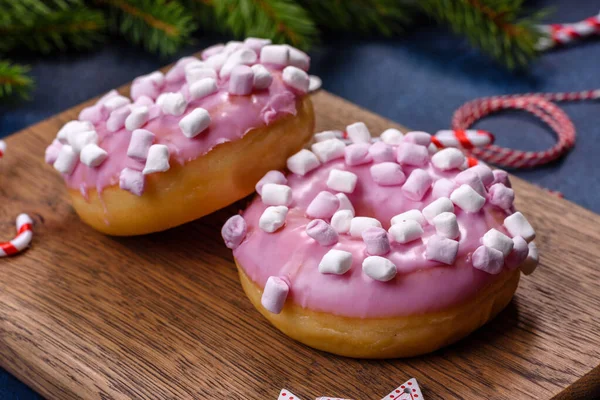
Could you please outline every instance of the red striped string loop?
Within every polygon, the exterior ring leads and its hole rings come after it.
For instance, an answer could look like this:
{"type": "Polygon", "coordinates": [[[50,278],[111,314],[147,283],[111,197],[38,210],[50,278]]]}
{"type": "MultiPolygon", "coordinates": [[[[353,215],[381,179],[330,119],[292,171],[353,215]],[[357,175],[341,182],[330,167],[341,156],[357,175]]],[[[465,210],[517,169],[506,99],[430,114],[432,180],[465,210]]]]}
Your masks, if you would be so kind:
{"type": "Polygon", "coordinates": [[[467,130],[478,120],[488,115],[507,109],[521,110],[533,114],[549,126],[557,136],[557,143],[547,150],[535,152],[517,150],[503,147],[492,144],[482,147],[476,147],[469,149],[464,149],[467,154],[489,163],[508,168],[526,168],[538,166],[552,161],[562,156],[574,146],[576,135],[575,127],[566,113],[552,102],[593,100],[600,98],[600,89],[587,91],[564,93],[534,93],[488,97],[474,100],[463,105],[456,111],[452,119],[452,129],[457,130],[467,130]]]}

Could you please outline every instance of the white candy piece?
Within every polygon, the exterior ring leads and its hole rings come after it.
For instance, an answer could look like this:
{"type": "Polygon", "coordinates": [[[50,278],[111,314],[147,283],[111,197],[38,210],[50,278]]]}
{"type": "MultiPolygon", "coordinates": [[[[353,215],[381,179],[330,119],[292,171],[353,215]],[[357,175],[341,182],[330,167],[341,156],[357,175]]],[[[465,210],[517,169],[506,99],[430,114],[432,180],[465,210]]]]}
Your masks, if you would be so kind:
{"type": "Polygon", "coordinates": [[[251,68],[254,74],[253,83],[253,88],[260,90],[268,88],[272,84],[273,78],[271,74],[263,65],[259,64],[254,64],[251,68]]]}
{"type": "Polygon", "coordinates": [[[350,230],[351,222],[354,217],[354,213],[350,210],[340,210],[335,212],[331,219],[331,225],[337,233],[348,233],[350,230]]]}
{"type": "Polygon", "coordinates": [[[268,183],[262,186],[262,190],[261,199],[265,205],[274,206],[288,206],[292,201],[292,190],[289,186],[285,185],[278,184],[272,183],[268,183]]]}
{"type": "Polygon", "coordinates": [[[528,243],[535,239],[536,234],[532,226],[521,212],[515,212],[515,213],[505,218],[504,225],[508,231],[513,237],[520,236],[524,238],[528,243]]]}
{"type": "Polygon", "coordinates": [[[433,165],[437,168],[441,170],[449,170],[461,167],[465,161],[465,157],[463,153],[458,149],[454,148],[445,148],[436,153],[431,157],[431,161],[433,165]]]}
{"type": "Polygon", "coordinates": [[[539,263],[539,256],[537,247],[534,242],[530,242],[528,245],[529,250],[528,255],[524,262],[518,267],[525,275],[529,275],[533,273],[537,267],[539,263]]]}
{"type": "Polygon", "coordinates": [[[445,237],[451,239],[455,239],[460,235],[459,227],[457,221],[456,214],[449,212],[443,212],[434,217],[432,222],[436,229],[436,233],[440,236],[445,237]]]}
{"type": "Polygon", "coordinates": [[[409,220],[413,220],[417,222],[423,226],[426,222],[425,218],[420,210],[416,209],[410,210],[392,217],[391,221],[391,225],[399,224],[400,222],[409,220]]]}
{"type": "Polygon", "coordinates": [[[90,144],[98,144],[98,136],[95,130],[89,130],[91,131],[77,132],[70,132],[68,135],[68,143],[76,153],[80,153],[84,147],[90,144]]]}
{"type": "Polygon", "coordinates": [[[377,219],[368,217],[355,217],[351,219],[350,228],[349,232],[352,237],[362,238],[362,232],[371,227],[375,227],[380,228],[382,227],[381,223],[377,219]]]}
{"type": "Polygon", "coordinates": [[[303,93],[307,93],[309,88],[309,78],[307,73],[301,69],[293,66],[287,66],[283,71],[282,75],[282,79],[284,83],[293,88],[303,93]]]}
{"type": "Polygon", "coordinates": [[[337,193],[336,196],[338,199],[340,203],[339,208],[338,206],[338,211],[343,210],[347,210],[351,211],[353,217],[354,215],[355,217],[355,210],[352,204],[346,194],[342,193],[337,193]]]}
{"type": "Polygon", "coordinates": [[[112,111],[129,104],[131,103],[131,100],[128,98],[120,95],[116,95],[109,98],[105,101],[104,100],[103,105],[110,111],[112,111]]]}
{"type": "Polygon", "coordinates": [[[213,68],[202,65],[203,66],[197,66],[193,65],[186,66],[185,75],[187,84],[191,86],[193,84],[203,79],[211,78],[212,79],[217,79],[217,73],[213,68]]]}
{"type": "Polygon", "coordinates": [[[182,93],[176,92],[178,93],[164,93],[160,95],[155,104],[159,104],[163,113],[165,114],[178,116],[182,115],[185,111],[187,107],[187,103],[182,93]]]}
{"type": "Polygon", "coordinates": [[[270,276],[267,281],[261,298],[261,303],[263,307],[272,313],[279,314],[283,308],[289,292],[289,285],[282,279],[275,276],[270,276]]]}
{"type": "Polygon", "coordinates": [[[198,107],[184,117],[179,121],[179,126],[182,132],[186,137],[191,138],[196,136],[205,130],[209,127],[211,123],[211,119],[210,115],[206,109],[198,107]]]}
{"type": "Polygon", "coordinates": [[[293,66],[301,69],[305,71],[309,70],[310,62],[310,57],[305,53],[293,47],[288,45],[283,45],[289,48],[289,64],[293,66]]]}
{"type": "Polygon", "coordinates": [[[309,91],[310,93],[314,92],[318,90],[322,87],[322,79],[319,77],[315,75],[309,75],[309,91]]]}
{"type": "Polygon", "coordinates": [[[352,193],[355,189],[358,179],[357,175],[351,172],[334,169],[332,169],[329,174],[326,184],[330,189],[341,192],[348,193],[352,193]]]}
{"type": "Polygon", "coordinates": [[[234,68],[239,65],[252,65],[257,61],[257,57],[256,53],[252,50],[243,48],[236,51],[231,54],[227,59],[220,70],[219,75],[221,78],[225,78],[229,76],[234,68]]]}
{"type": "Polygon", "coordinates": [[[352,265],[352,254],[348,252],[340,250],[332,249],[327,252],[323,257],[320,262],[318,268],[319,272],[325,274],[332,274],[341,275],[349,271],[352,265]]]}
{"type": "Polygon", "coordinates": [[[389,230],[390,234],[396,242],[403,244],[408,243],[417,239],[421,238],[424,232],[422,227],[420,223],[414,220],[405,220],[391,226],[389,230]]]}
{"type": "Polygon", "coordinates": [[[170,169],[169,158],[169,150],[167,145],[156,144],[149,147],[146,161],[145,166],[143,170],[143,174],[146,175],[158,172],[164,172],[170,169]]]}
{"type": "Polygon", "coordinates": [[[149,110],[147,106],[134,107],[131,112],[125,121],[125,128],[130,131],[141,128],[149,119],[149,110]]]}
{"type": "Polygon", "coordinates": [[[285,223],[286,217],[287,217],[288,209],[286,206],[270,206],[265,209],[259,220],[259,228],[268,233],[272,233],[276,231],[282,227],[285,223]]]}
{"type": "Polygon", "coordinates": [[[267,64],[288,65],[289,61],[289,47],[282,45],[267,45],[262,48],[260,54],[260,64],[267,64]]]}
{"type": "Polygon", "coordinates": [[[316,168],[320,165],[320,163],[316,155],[310,151],[306,149],[302,149],[297,153],[288,158],[286,163],[287,167],[291,172],[296,174],[302,176],[316,168]]]}
{"type": "Polygon", "coordinates": [[[228,57],[228,55],[223,53],[218,53],[220,54],[215,54],[211,56],[204,61],[206,65],[207,66],[212,68],[217,71],[220,71],[223,66],[225,63],[228,57]]]}
{"type": "Polygon", "coordinates": [[[424,207],[422,213],[426,220],[431,224],[433,223],[433,219],[438,215],[442,213],[447,212],[454,213],[454,205],[450,199],[446,197],[441,197],[432,202],[428,206],[424,207]]]}
{"type": "Polygon", "coordinates": [[[200,99],[217,92],[218,90],[217,84],[215,78],[203,78],[190,85],[189,89],[190,99],[195,100],[200,99]]]}
{"type": "Polygon", "coordinates": [[[82,150],[80,154],[80,161],[84,164],[90,167],[96,167],[102,164],[107,157],[108,153],[97,145],[92,143],[85,146],[82,150]]]}
{"type": "Polygon", "coordinates": [[[319,133],[315,133],[313,137],[316,142],[321,142],[326,140],[333,139],[341,137],[341,131],[324,131],[319,133]]]}
{"type": "Polygon", "coordinates": [[[78,155],[73,149],[70,145],[63,145],[58,154],[56,160],[53,165],[56,170],[65,175],[70,175],[73,171],[77,163],[78,159],[78,155]]]}
{"type": "Polygon", "coordinates": [[[344,157],[345,151],[345,146],[344,142],[338,139],[334,138],[335,139],[330,139],[316,143],[311,146],[311,149],[319,159],[323,163],[339,158],[344,157]]]}
{"type": "Polygon", "coordinates": [[[478,193],[470,186],[466,184],[462,184],[458,189],[456,189],[452,192],[450,196],[451,201],[457,206],[463,210],[470,213],[474,213],[479,211],[484,206],[486,199],[478,193]]]}
{"type": "Polygon", "coordinates": [[[498,250],[502,253],[505,259],[509,255],[513,248],[514,244],[513,240],[506,235],[501,232],[497,230],[492,228],[483,236],[482,241],[482,245],[498,250]]]}
{"type": "Polygon", "coordinates": [[[350,140],[354,143],[371,143],[371,135],[365,123],[361,122],[357,122],[347,126],[346,131],[350,140]]]}
{"type": "Polygon", "coordinates": [[[362,268],[364,273],[371,278],[379,281],[386,282],[392,279],[396,276],[397,272],[397,268],[395,264],[389,260],[383,257],[379,256],[369,256],[363,261],[362,268]]]}
{"type": "Polygon", "coordinates": [[[403,139],[404,136],[402,132],[396,129],[390,128],[381,133],[380,137],[383,142],[387,144],[394,145],[398,145],[402,143],[403,139]]]}
{"type": "Polygon", "coordinates": [[[91,122],[87,121],[69,121],[57,132],[57,138],[61,144],[68,144],[68,139],[70,134],[88,131],[94,131],[94,126],[91,122]]]}

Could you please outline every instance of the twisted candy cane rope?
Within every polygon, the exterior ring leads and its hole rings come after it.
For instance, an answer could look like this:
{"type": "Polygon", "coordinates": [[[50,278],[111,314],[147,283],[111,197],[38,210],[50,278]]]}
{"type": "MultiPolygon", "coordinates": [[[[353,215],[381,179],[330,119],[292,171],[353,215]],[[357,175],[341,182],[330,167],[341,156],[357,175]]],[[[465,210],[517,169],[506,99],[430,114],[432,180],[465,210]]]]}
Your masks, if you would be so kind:
{"type": "Polygon", "coordinates": [[[536,152],[521,151],[502,147],[493,144],[480,148],[465,149],[466,153],[489,163],[504,167],[515,168],[533,167],[547,163],[560,157],[574,146],[576,136],[575,127],[565,112],[552,102],[593,100],[600,98],[600,89],[586,91],[565,93],[531,93],[519,95],[513,95],[497,96],[473,100],[460,107],[455,113],[452,120],[452,126],[454,130],[466,130],[478,120],[487,115],[506,109],[514,109],[526,111],[538,117],[544,122],[557,134],[558,140],[554,146],[544,151],[536,152]]]}
{"type": "Polygon", "coordinates": [[[7,147],[5,142],[1,140],[0,141],[0,157],[1,159],[4,155],[7,147]]]}
{"type": "Polygon", "coordinates": [[[544,51],[560,45],[566,45],[592,35],[596,34],[600,34],[600,13],[597,15],[575,23],[565,24],[560,24],[540,25],[539,29],[545,33],[549,36],[540,39],[536,46],[539,51],[544,51]]]}
{"type": "Polygon", "coordinates": [[[24,250],[30,243],[32,239],[33,233],[32,229],[33,223],[32,219],[26,214],[20,214],[16,220],[17,236],[11,241],[3,243],[0,242],[0,257],[10,256],[18,253],[24,250]]]}

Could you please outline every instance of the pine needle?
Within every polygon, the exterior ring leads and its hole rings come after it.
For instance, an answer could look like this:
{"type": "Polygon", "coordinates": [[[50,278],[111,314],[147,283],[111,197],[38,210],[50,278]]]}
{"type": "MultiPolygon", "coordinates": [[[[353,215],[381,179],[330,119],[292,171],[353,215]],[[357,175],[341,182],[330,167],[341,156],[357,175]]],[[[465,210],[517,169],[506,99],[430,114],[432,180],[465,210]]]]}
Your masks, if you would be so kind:
{"type": "Polygon", "coordinates": [[[13,95],[27,99],[31,90],[33,89],[33,81],[27,74],[30,70],[28,66],[13,64],[9,61],[0,61],[0,98],[8,97],[13,95]]]}

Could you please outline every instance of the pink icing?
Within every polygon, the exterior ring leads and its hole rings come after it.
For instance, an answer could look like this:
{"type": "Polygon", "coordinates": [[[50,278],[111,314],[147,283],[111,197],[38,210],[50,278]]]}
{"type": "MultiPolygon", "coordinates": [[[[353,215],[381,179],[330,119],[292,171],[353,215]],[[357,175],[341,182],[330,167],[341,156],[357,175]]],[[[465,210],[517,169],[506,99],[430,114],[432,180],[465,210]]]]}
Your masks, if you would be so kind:
{"type": "MultiPolygon", "coordinates": [[[[264,65],[273,74],[273,81],[268,89],[256,91],[246,96],[235,96],[228,93],[229,79],[219,80],[217,92],[201,99],[189,102],[185,113],[181,116],[163,115],[148,122],[142,128],[153,132],[156,136],[155,144],[164,144],[168,146],[172,161],[182,165],[207,153],[217,145],[240,139],[249,131],[272,123],[282,117],[296,114],[296,100],[299,95],[296,91],[291,90],[282,82],[280,66],[264,65]],[[183,135],[178,125],[180,119],[198,107],[202,107],[209,111],[212,121],[210,127],[200,135],[191,139],[183,135]]],[[[118,185],[120,172],[125,168],[142,171],[145,162],[134,160],[126,155],[132,133],[124,127],[115,132],[108,132],[105,120],[94,124],[99,138],[99,146],[106,150],[109,155],[105,162],[98,167],[92,168],[79,162],[71,175],[64,177],[69,188],[78,190],[86,197],[89,189],[95,189],[100,193],[106,186],[118,185]]],[[[182,91],[187,98],[187,85],[183,79],[176,82],[166,82],[160,93],[182,91]]]]}
{"type": "MultiPolygon", "coordinates": [[[[430,188],[421,201],[413,201],[404,196],[400,186],[379,186],[371,179],[370,164],[347,166],[343,160],[333,160],[302,177],[292,174],[288,177],[288,184],[293,190],[293,199],[284,228],[274,233],[266,233],[257,226],[259,218],[266,207],[258,196],[243,214],[248,226],[246,238],[234,251],[234,256],[251,280],[263,288],[269,276],[283,276],[290,284],[290,300],[304,308],[349,317],[372,318],[411,315],[438,311],[457,305],[476,296],[478,292],[495,281],[499,277],[473,268],[470,257],[479,246],[481,237],[492,227],[506,233],[501,222],[508,213],[488,203],[478,213],[470,214],[454,207],[460,229],[458,256],[452,266],[424,259],[427,240],[435,233],[435,227],[425,225],[423,238],[407,244],[391,243],[392,251],[384,256],[397,265],[398,273],[390,282],[380,282],[367,277],[362,270],[362,262],[366,257],[364,240],[340,234],[338,243],[332,246],[322,246],[308,236],[305,231],[310,220],[305,214],[308,205],[319,192],[329,190],[326,184],[329,171],[334,168],[354,172],[358,177],[357,188],[348,197],[356,209],[356,215],[378,218],[385,229],[389,229],[391,217],[411,209],[422,209],[434,200],[430,188]],[[342,275],[321,274],[317,269],[322,257],[332,248],[350,252],[354,256],[351,270],[342,275]]],[[[442,178],[452,179],[459,171],[438,171],[430,163],[424,168],[432,177],[434,182],[442,178]]],[[[404,173],[408,176],[416,167],[403,166],[404,173]]]]}

